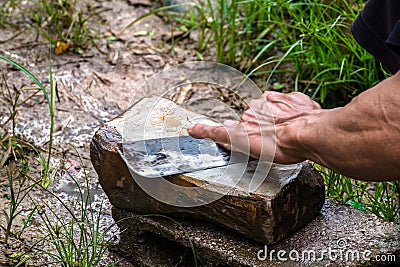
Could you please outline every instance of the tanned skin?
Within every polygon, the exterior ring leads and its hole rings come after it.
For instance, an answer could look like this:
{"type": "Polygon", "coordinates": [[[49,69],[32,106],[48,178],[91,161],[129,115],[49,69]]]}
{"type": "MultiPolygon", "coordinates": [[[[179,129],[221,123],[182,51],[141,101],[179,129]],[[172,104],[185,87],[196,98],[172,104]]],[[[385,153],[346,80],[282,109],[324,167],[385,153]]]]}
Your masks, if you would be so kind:
{"type": "Polygon", "coordinates": [[[285,94],[274,92],[265,92],[260,99],[250,102],[248,108],[243,114],[240,121],[227,121],[221,126],[210,126],[201,124],[189,125],[188,130],[189,134],[197,138],[207,138],[219,143],[227,148],[242,151],[261,159],[274,159],[275,163],[290,164],[310,160],[349,177],[361,180],[378,181],[400,180],[400,70],[398,73],[357,96],[350,103],[343,107],[331,109],[321,109],[320,105],[302,93],[296,92],[285,94]]]}

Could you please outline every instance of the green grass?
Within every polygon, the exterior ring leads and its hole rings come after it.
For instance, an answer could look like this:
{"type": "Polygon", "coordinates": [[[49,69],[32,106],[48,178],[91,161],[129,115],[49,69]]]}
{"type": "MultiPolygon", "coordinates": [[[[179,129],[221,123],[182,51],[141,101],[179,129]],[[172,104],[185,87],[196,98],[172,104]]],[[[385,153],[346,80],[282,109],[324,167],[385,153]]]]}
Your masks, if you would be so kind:
{"type": "Polygon", "coordinates": [[[67,205],[58,195],[48,190],[46,190],[62,207],[64,213],[60,213],[60,210],[54,210],[51,206],[46,203],[36,203],[36,206],[42,206],[38,213],[48,234],[43,239],[44,244],[51,244],[54,250],[41,250],[41,243],[35,248],[40,251],[39,255],[43,254],[49,257],[53,263],[63,266],[73,267],[78,266],[86,267],[99,266],[110,244],[113,240],[113,233],[110,237],[106,237],[112,230],[116,223],[107,226],[106,229],[101,229],[100,221],[103,210],[103,201],[96,211],[91,206],[91,199],[92,197],[90,193],[89,178],[85,177],[86,185],[82,187],[75,177],[66,171],[65,173],[78,189],[77,207],[67,205]]]}
{"type": "Polygon", "coordinates": [[[10,20],[12,17],[15,11],[18,6],[19,2],[19,0],[2,0],[0,6],[0,27],[13,26],[10,20]]]}
{"type": "Polygon", "coordinates": [[[92,46],[97,47],[96,40],[104,37],[99,35],[98,27],[103,21],[99,15],[105,10],[92,5],[92,1],[68,0],[56,0],[52,1],[40,0],[33,0],[24,2],[20,0],[3,0],[0,5],[0,27],[11,27],[15,29],[15,35],[6,40],[0,40],[0,42],[10,41],[22,32],[32,28],[37,32],[37,37],[41,36],[54,46],[56,54],[60,54],[66,51],[70,51],[81,54],[87,48],[92,46]]]}
{"type": "Polygon", "coordinates": [[[368,211],[388,221],[391,221],[400,224],[400,182],[371,182],[357,181],[341,175],[318,165],[314,165],[320,172],[323,175],[326,187],[326,195],[344,204],[348,204],[363,211],[368,211]]]}
{"type": "MultiPolygon", "coordinates": [[[[5,75],[2,76],[0,99],[2,106],[6,107],[9,118],[2,121],[0,127],[0,166],[8,178],[8,207],[0,214],[5,220],[5,224],[0,226],[4,231],[6,244],[11,236],[20,239],[24,232],[30,225],[31,219],[35,216],[41,218],[47,234],[39,243],[33,244],[29,251],[12,254],[11,260],[19,260],[18,266],[27,264],[32,257],[46,256],[54,263],[66,266],[98,266],[108,247],[109,241],[106,237],[113,225],[105,229],[100,229],[101,207],[99,211],[91,210],[89,199],[88,186],[81,188],[76,180],[70,174],[70,178],[79,186],[78,207],[69,207],[56,195],[51,193],[47,189],[59,171],[58,167],[51,166],[54,126],[55,94],[56,87],[53,83],[52,61],[50,52],[50,61],[49,84],[48,88],[30,71],[20,64],[7,57],[0,55],[0,60],[5,61],[26,75],[30,80],[36,84],[37,88],[19,89],[15,86],[9,87],[5,75]],[[14,131],[18,128],[18,116],[21,111],[20,107],[24,105],[32,98],[42,93],[48,105],[49,130],[49,144],[47,148],[47,159],[42,155],[43,148],[39,149],[33,144],[26,141],[14,131]],[[65,209],[66,216],[61,216],[58,210],[54,210],[44,202],[37,202],[29,198],[32,190],[36,191],[40,188],[48,192],[62,204],[65,209]],[[30,200],[36,203],[27,215],[23,215],[23,203],[30,200]],[[38,177],[37,168],[32,168],[32,159],[39,159],[40,181],[38,177]],[[50,244],[54,250],[39,251],[42,243],[50,244]],[[22,226],[14,224],[19,215],[22,226]]],[[[56,52],[60,43],[68,44],[70,51],[81,53],[84,49],[93,44],[96,37],[91,20],[104,10],[92,10],[89,5],[79,5],[76,0],[60,0],[54,1],[34,0],[23,6],[18,10],[31,19],[30,24],[38,33],[52,44],[56,52]]],[[[0,22],[0,26],[8,26],[8,18],[17,14],[12,14],[12,9],[20,2],[8,0],[2,3],[0,10],[0,22]]]]}
{"type": "Polygon", "coordinates": [[[2,214],[6,220],[6,226],[1,226],[5,231],[4,241],[7,243],[11,234],[20,236],[26,227],[36,209],[31,210],[33,213],[23,220],[25,225],[21,228],[17,234],[13,229],[13,225],[15,220],[20,214],[22,210],[21,205],[29,195],[30,191],[40,182],[43,186],[47,187],[56,173],[51,170],[50,164],[53,140],[54,120],[54,100],[55,96],[54,87],[52,82],[51,65],[50,68],[50,93],[48,93],[43,84],[28,70],[21,65],[7,57],[0,55],[0,59],[5,61],[21,71],[31,79],[38,87],[37,89],[30,89],[34,92],[28,97],[21,99],[23,89],[10,88],[3,73],[2,77],[0,97],[1,96],[0,102],[8,109],[8,114],[4,115],[5,120],[0,126],[0,168],[6,168],[9,192],[9,201],[8,210],[3,210],[2,214]],[[47,161],[41,154],[34,144],[29,143],[16,134],[16,129],[18,126],[18,115],[20,111],[20,107],[28,102],[34,96],[39,92],[41,91],[48,104],[49,110],[50,140],[48,148],[47,161]],[[42,168],[41,170],[40,181],[33,181],[29,178],[31,170],[28,163],[26,153],[31,152],[35,153],[42,168]]]}
{"type": "MultiPolygon", "coordinates": [[[[49,144],[48,148],[47,161],[43,160],[43,157],[40,157],[41,163],[43,168],[41,173],[42,185],[47,187],[51,181],[54,174],[51,170],[50,162],[53,145],[54,121],[55,97],[55,87],[53,83],[52,73],[52,69],[51,56],[50,57],[50,70],[49,79],[50,87],[48,91],[47,91],[42,82],[38,81],[40,80],[28,70],[24,67],[11,59],[0,54],[0,60],[3,60],[12,65],[18,69],[26,75],[39,87],[38,91],[41,91],[48,105],[49,111],[49,123],[50,127],[49,134],[49,144]]],[[[18,105],[23,104],[18,102],[20,92],[16,89],[15,99],[10,99],[11,103],[11,107],[9,110],[11,120],[6,120],[12,122],[12,135],[4,134],[4,136],[8,136],[11,140],[17,136],[15,136],[16,120],[18,105]]],[[[10,149],[7,149],[2,161],[10,156],[14,155],[10,149]]],[[[9,88],[6,85],[10,98],[12,98],[9,88]]],[[[7,127],[2,126],[3,130],[7,127]]],[[[18,138],[15,140],[19,140],[18,138]]]]}
{"type": "Polygon", "coordinates": [[[90,2],[85,5],[76,0],[58,0],[54,1],[34,0],[32,3],[32,7],[33,11],[26,11],[32,22],[31,25],[38,33],[52,44],[56,46],[56,54],[63,53],[65,49],[78,53],[82,53],[87,47],[94,45],[94,40],[98,38],[98,35],[95,29],[95,17],[98,21],[98,15],[103,11],[101,10],[96,11],[90,6],[90,2]]]}
{"type": "MultiPolygon", "coordinates": [[[[356,95],[374,85],[387,75],[376,60],[357,44],[350,31],[350,26],[358,14],[359,8],[355,8],[350,1],[333,1],[325,5],[321,1],[312,0],[308,1],[277,1],[271,21],[276,22],[275,28],[281,29],[275,32],[282,44],[282,48],[289,47],[293,49],[286,59],[295,66],[296,82],[295,87],[308,94],[327,107],[342,106],[356,95]]],[[[363,1],[358,1],[360,7],[363,1]]]]}
{"type": "Polygon", "coordinates": [[[26,227],[27,223],[29,223],[31,216],[28,216],[28,218],[24,224],[24,227],[17,232],[19,233],[13,232],[13,227],[15,219],[19,216],[22,211],[21,205],[35,185],[36,184],[29,183],[27,176],[27,172],[29,171],[29,167],[26,161],[23,159],[21,162],[21,166],[9,165],[6,168],[6,175],[7,173],[9,191],[8,196],[9,201],[8,210],[3,210],[2,212],[6,222],[5,226],[0,225],[3,229],[5,233],[4,240],[5,244],[9,242],[9,239],[12,234],[19,236],[23,233],[26,227]]]}
{"type": "MultiPolygon", "coordinates": [[[[47,189],[59,171],[58,167],[51,166],[54,127],[55,89],[52,78],[51,56],[50,60],[49,89],[45,88],[44,84],[26,68],[7,57],[0,55],[0,59],[10,64],[24,73],[36,84],[39,88],[19,89],[9,86],[4,74],[0,83],[0,102],[8,109],[7,116],[0,126],[0,168],[4,169],[8,179],[8,204],[7,209],[2,211],[1,216],[4,216],[6,224],[0,226],[5,232],[4,241],[8,244],[10,236],[20,238],[24,232],[30,225],[31,220],[35,216],[40,218],[44,229],[47,234],[40,240],[33,244],[27,252],[16,253],[11,256],[12,260],[19,260],[18,267],[28,264],[31,259],[44,256],[50,259],[52,263],[63,266],[99,266],[111,241],[107,236],[115,225],[111,224],[102,230],[100,222],[103,206],[98,210],[91,209],[91,198],[88,179],[85,173],[85,187],[81,186],[74,176],[70,174],[66,170],[62,170],[69,180],[73,181],[78,189],[77,206],[70,207],[56,194],[47,189]],[[21,107],[40,92],[48,104],[49,130],[50,139],[47,154],[47,159],[43,156],[41,150],[33,144],[26,141],[20,136],[15,133],[18,126],[18,115],[21,111],[21,107]],[[43,190],[50,195],[48,199],[54,199],[62,206],[64,213],[54,209],[45,201],[30,198],[31,190],[43,190]],[[27,200],[34,204],[27,215],[22,215],[23,205],[27,200]],[[22,216],[22,226],[13,227],[18,216],[22,216]],[[38,180],[37,168],[32,168],[33,163],[37,164],[38,158],[40,172],[38,180]],[[45,244],[54,250],[44,250],[40,248],[45,244]]],[[[74,148],[75,153],[79,155],[78,151],[74,148]]]]}
{"type": "Polygon", "coordinates": [[[332,107],[344,105],[359,93],[374,85],[388,74],[373,57],[357,44],[350,31],[350,26],[358,14],[363,1],[350,1],[334,0],[327,4],[323,1],[313,0],[299,1],[277,0],[217,0],[214,4],[209,0],[203,5],[188,4],[189,9],[183,14],[169,13],[170,17],[187,28],[188,32],[196,32],[198,36],[198,45],[197,52],[201,54],[205,51],[214,51],[216,55],[216,61],[235,67],[251,75],[265,77],[266,86],[272,88],[273,81],[277,80],[281,83],[287,83],[286,91],[301,91],[311,96],[325,107],[332,107]],[[290,81],[281,81],[284,73],[290,74],[294,83],[290,81]]]}

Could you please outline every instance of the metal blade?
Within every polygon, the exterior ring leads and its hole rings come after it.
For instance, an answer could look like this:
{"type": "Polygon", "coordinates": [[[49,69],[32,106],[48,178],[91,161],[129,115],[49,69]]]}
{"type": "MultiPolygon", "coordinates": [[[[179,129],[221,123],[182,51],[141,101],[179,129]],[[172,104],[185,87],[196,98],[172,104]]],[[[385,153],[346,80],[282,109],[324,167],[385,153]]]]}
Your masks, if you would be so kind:
{"type": "Polygon", "coordinates": [[[197,139],[190,136],[176,136],[176,137],[142,140],[124,143],[121,155],[131,170],[142,176],[152,178],[166,176],[175,174],[192,172],[212,168],[224,166],[230,164],[246,162],[252,159],[247,155],[239,152],[229,151],[212,141],[204,139],[197,139]]]}

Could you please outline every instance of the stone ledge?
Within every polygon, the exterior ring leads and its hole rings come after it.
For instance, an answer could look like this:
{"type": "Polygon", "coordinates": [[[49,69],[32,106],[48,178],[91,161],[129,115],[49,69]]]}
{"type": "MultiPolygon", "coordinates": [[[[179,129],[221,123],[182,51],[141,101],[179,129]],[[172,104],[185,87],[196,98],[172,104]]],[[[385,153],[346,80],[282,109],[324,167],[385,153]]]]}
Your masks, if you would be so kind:
{"type": "Polygon", "coordinates": [[[188,236],[192,242],[200,266],[333,266],[400,266],[400,226],[392,223],[382,221],[372,214],[364,213],[346,205],[342,205],[331,199],[327,199],[319,215],[307,225],[299,231],[275,245],[267,246],[267,252],[275,251],[272,255],[272,262],[268,256],[265,260],[258,260],[257,253],[261,250],[265,251],[265,245],[243,237],[220,227],[199,221],[183,219],[174,219],[175,221],[162,217],[142,216],[123,210],[113,209],[113,216],[116,221],[125,218],[133,218],[123,220],[118,223],[122,230],[119,246],[134,263],[141,266],[174,266],[180,262],[183,266],[194,266],[194,260],[188,236]],[[285,257],[289,258],[288,254],[292,249],[300,253],[312,250],[316,252],[316,261],[279,261],[276,254],[279,250],[286,251],[285,257]],[[331,260],[327,254],[321,261],[322,251],[337,248],[339,239],[343,247],[342,252],[349,255],[349,261],[341,260],[331,260]],[[360,260],[351,260],[351,253],[357,250],[359,254],[367,250],[371,251],[370,260],[364,260],[360,254],[360,260]],[[378,262],[373,260],[378,255],[384,255],[388,258],[395,257],[395,261],[378,262]]]}

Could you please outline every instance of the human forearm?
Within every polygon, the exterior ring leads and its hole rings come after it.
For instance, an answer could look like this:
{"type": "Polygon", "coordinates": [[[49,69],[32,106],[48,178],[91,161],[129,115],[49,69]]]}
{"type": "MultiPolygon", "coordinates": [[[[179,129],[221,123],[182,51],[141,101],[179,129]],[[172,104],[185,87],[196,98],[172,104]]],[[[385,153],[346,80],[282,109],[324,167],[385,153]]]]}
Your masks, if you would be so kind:
{"type": "Polygon", "coordinates": [[[382,82],[373,88],[361,94],[345,107],[328,110],[316,110],[287,124],[288,129],[284,130],[290,135],[286,142],[293,142],[290,146],[301,156],[348,176],[360,179],[371,180],[378,180],[399,179],[400,175],[400,104],[399,92],[400,88],[400,72],[392,77],[382,82]]]}

